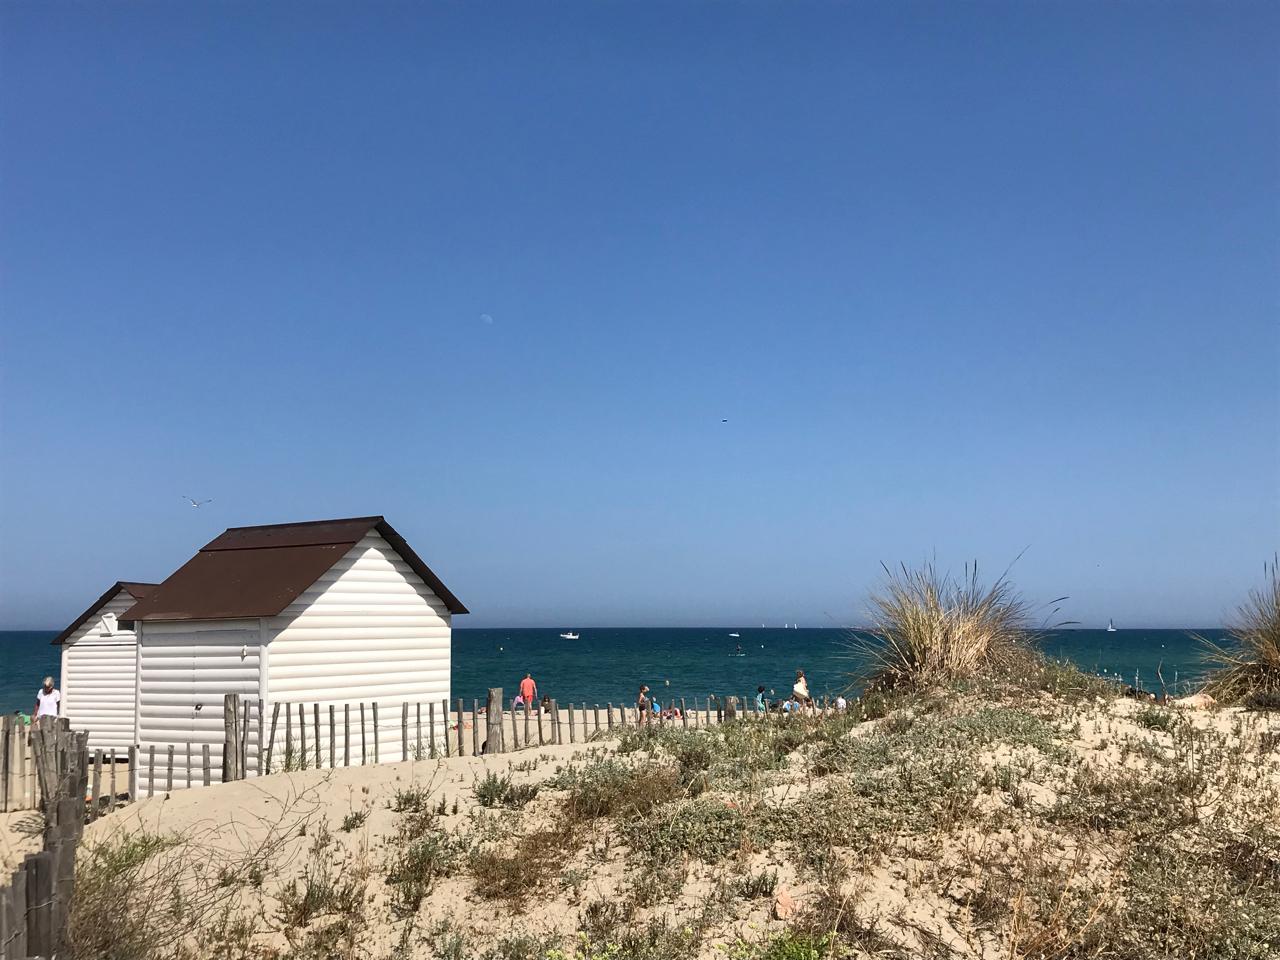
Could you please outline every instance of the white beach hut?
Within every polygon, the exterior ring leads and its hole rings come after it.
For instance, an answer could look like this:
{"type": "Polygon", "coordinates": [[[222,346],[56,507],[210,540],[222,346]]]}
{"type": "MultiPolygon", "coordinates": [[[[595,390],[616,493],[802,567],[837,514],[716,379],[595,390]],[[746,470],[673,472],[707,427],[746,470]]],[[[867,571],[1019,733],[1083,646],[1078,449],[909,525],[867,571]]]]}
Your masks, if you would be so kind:
{"type": "MultiPolygon", "coordinates": [[[[400,731],[400,703],[439,703],[450,698],[451,617],[467,610],[382,516],[228,529],[122,615],[137,631],[136,739],[141,759],[154,747],[167,758],[167,746],[176,744],[174,787],[200,782],[201,745],[208,744],[215,772],[222,763],[224,693],[237,693],[255,705],[261,699],[267,718],[276,704],[329,705],[380,703],[386,729],[400,731]],[[193,744],[190,761],[184,747],[193,744]]],[[[401,759],[399,735],[385,738],[382,761],[401,759]]],[[[248,738],[248,772],[261,770],[256,734],[248,738]]],[[[146,769],[139,775],[140,789],[147,789],[146,769]]]]}
{"type": "MultiPolygon", "coordinates": [[[[86,610],[51,642],[61,648],[61,672],[59,687],[62,697],[61,712],[76,728],[89,730],[89,749],[118,750],[122,756],[133,742],[136,675],[136,639],[133,631],[118,618],[155,588],[155,584],[121,581],[112,585],[86,610]]],[[[33,678],[31,683],[33,696],[41,678],[33,678]]]]}

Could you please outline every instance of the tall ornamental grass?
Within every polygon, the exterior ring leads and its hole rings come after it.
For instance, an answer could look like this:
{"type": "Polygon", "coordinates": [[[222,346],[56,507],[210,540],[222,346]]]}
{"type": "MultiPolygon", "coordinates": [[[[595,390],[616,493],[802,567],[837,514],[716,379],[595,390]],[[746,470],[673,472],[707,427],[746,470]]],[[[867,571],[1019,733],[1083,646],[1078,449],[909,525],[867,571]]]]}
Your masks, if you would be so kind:
{"type": "Polygon", "coordinates": [[[1007,672],[1026,663],[1032,651],[1031,608],[1009,581],[1007,571],[987,587],[980,582],[976,561],[958,578],[939,572],[931,562],[913,570],[903,565],[895,572],[884,566],[886,581],[870,598],[873,620],[870,637],[854,639],[855,652],[868,663],[860,679],[871,689],[918,688],[940,685],[984,673],[1007,672]]]}
{"type": "Polygon", "coordinates": [[[1238,609],[1232,622],[1226,626],[1230,640],[1224,646],[1202,637],[1197,637],[1205,646],[1204,658],[1211,671],[1204,689],[1220,701],[1233,702],[1255,698],[1270,698],[1280,694],[1280,577],[1276,560],[1264,565],[1264,585],[1250,591],[1248,598],[1238,609]]]}

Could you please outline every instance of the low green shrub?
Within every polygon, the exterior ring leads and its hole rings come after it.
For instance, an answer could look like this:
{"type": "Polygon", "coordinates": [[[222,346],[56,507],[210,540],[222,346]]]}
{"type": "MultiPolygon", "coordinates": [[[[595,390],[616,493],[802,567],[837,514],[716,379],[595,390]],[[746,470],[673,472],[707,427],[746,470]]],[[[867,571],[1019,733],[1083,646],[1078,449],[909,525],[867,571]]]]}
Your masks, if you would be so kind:
{"type": "Polygon", "coordinates": [[[538,786],[531,784],[515,784],[510,775],[499,776],[489,771],[484,778],[475,784],[473,791],[481,805],[487,807],[502,807],[510,809],[522,808],[538,795],[538,786]]]}

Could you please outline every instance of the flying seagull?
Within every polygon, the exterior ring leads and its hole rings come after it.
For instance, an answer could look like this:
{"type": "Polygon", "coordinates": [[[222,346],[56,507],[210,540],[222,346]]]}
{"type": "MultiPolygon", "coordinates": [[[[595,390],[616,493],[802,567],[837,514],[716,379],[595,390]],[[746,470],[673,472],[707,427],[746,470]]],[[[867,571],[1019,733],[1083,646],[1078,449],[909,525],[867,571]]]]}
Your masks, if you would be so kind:
{"type": "Polygon", "coordinates": [[[213,502],[213,498],[198,501],[188,496],[183,496],[190,504],[194,508],[198,508],[207,503],[213,502]]]}
{"type": "Polygon", "coordinates": [[[722,423],[727,423],[728,421],[728,419],[726,418],[721,420],[722,423]]]}

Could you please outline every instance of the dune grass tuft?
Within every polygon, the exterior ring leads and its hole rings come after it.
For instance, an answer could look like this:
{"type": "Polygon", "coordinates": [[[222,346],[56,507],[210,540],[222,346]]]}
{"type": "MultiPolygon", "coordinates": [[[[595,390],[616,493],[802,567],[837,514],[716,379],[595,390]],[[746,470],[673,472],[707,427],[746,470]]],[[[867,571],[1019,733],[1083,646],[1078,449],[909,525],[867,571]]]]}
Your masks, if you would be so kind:
{"type": "Polygon", "coordinates": [[[1217,699],[1227,702],[1237,702],[1252,697],[1264,698],[1280,692],[1280,572],[1277,559],[1264,566],[1264,585],[1250,592],[1248,599],[1238,609],[1233,623],[1227,624],[1231,642],[1223,646],[1203,637],[1197,637],[1205,646],[1204,658],[1211,670],[1204,689],[1217,699]]]}
{"type": "Polygon", "coordinates": [[[870,689],[916,689],[942,685],[990,671],[1008,670],[1024,662],[1032,650],[1031,608],[1010,582],[1007,572],[985,587],[979,579],[977,564],[967,565],[961,578],[939,572],[931,562],[913,570],[903,565],[896,572],[885,567],[886,583],[870,597],[874,622],[869,638],[859,637],[852,642],[856,653],[868,663],[859,679],[870,689]]]}

